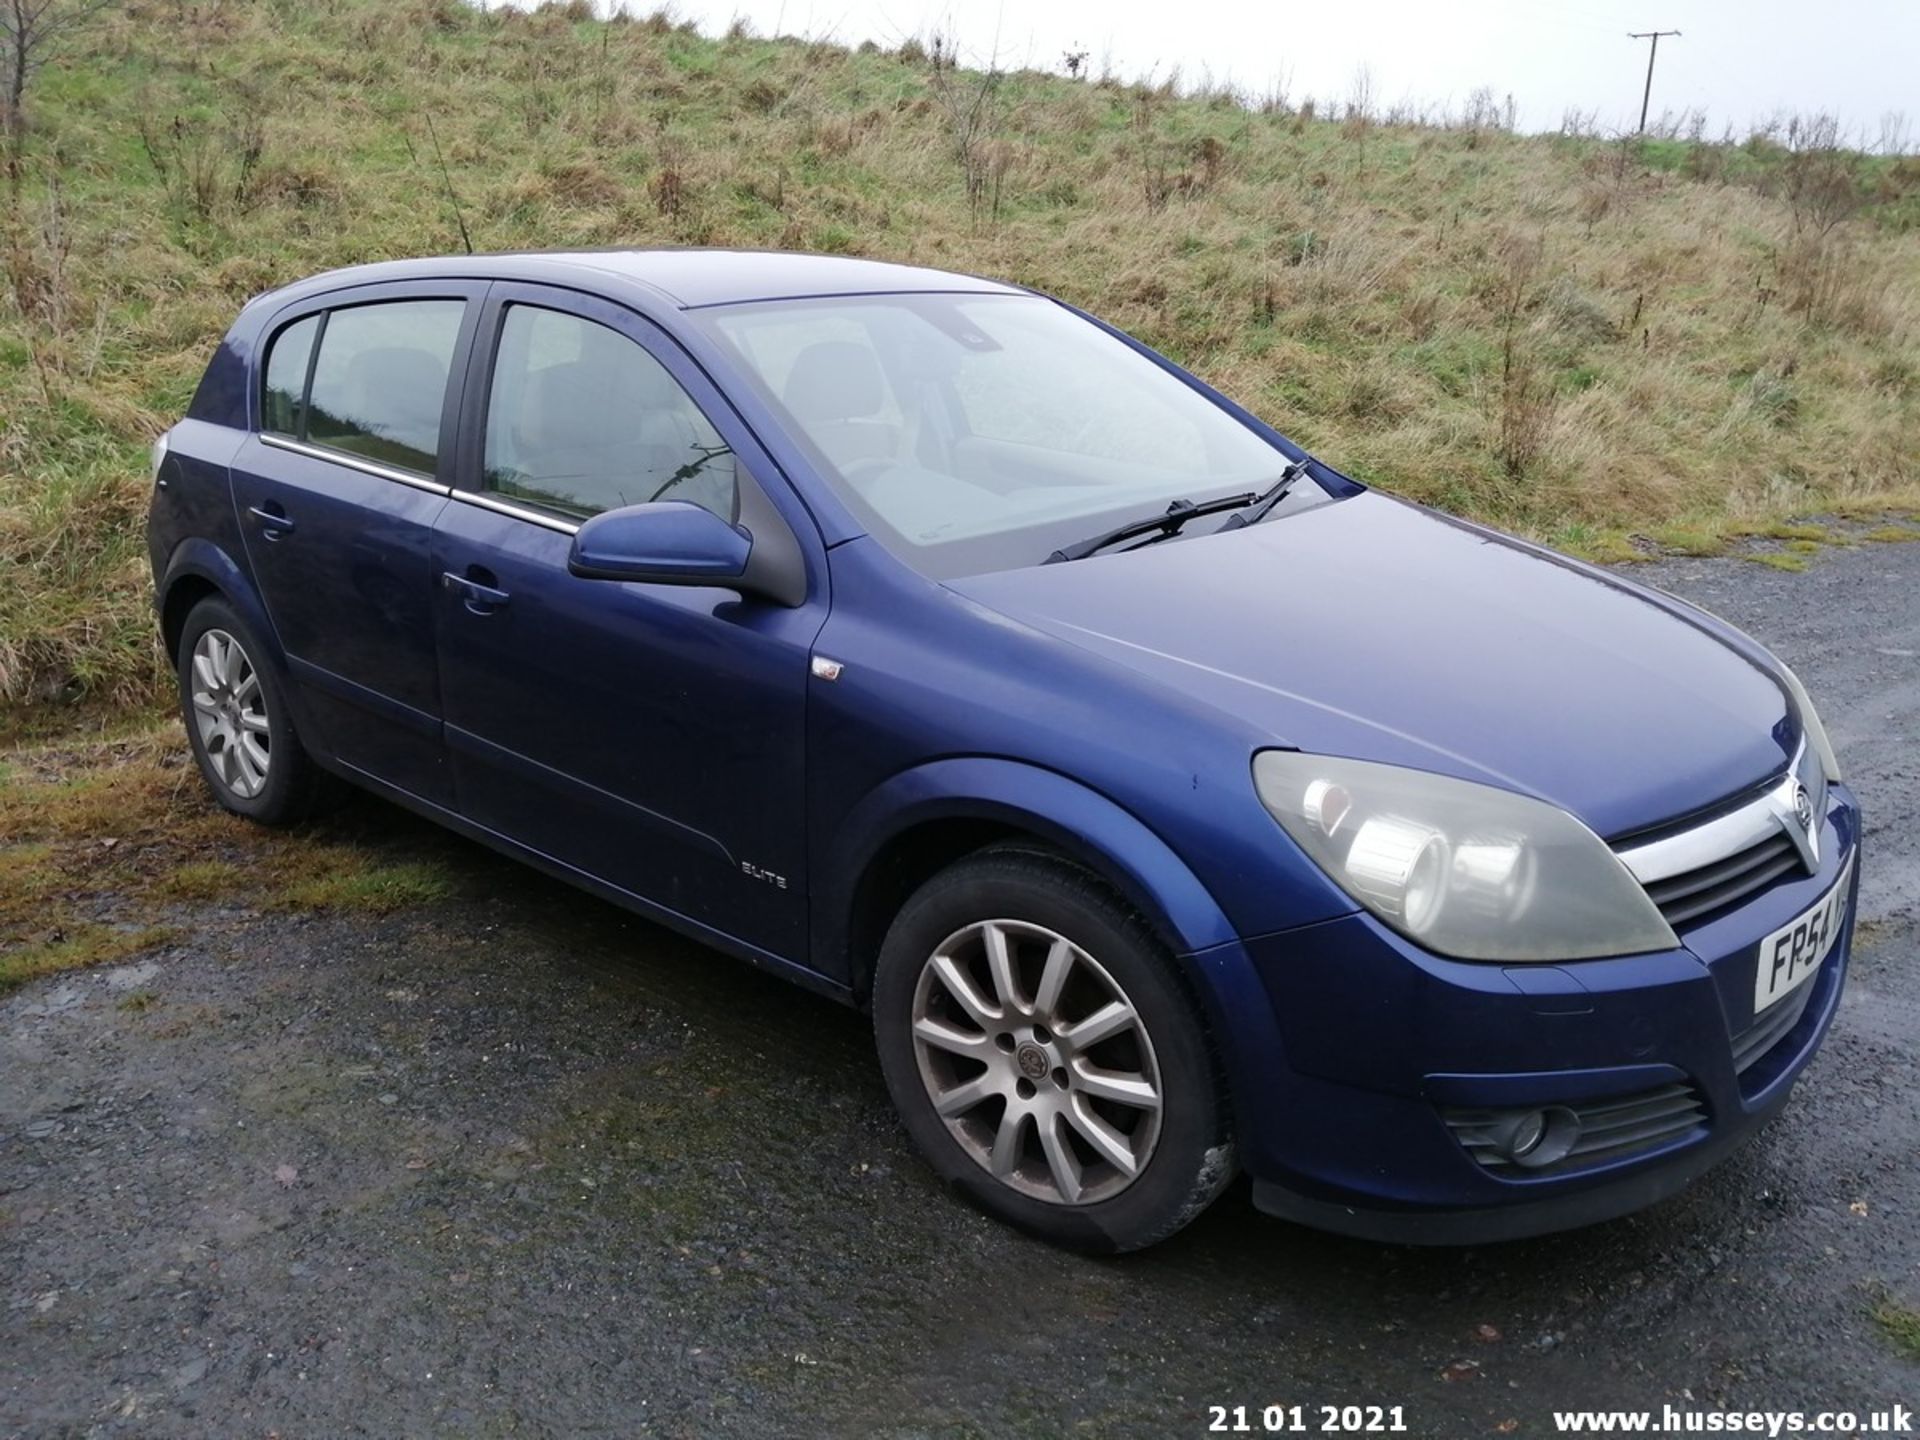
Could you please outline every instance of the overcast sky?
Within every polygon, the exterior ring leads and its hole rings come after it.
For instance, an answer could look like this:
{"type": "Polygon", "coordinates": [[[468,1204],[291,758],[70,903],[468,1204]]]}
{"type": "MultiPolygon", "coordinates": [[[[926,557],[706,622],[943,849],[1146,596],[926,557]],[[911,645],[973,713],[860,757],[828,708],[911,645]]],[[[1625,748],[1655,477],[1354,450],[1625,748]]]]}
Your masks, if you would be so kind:
{"type": "MultiPolygon", "coordinates": [[[[1001,64],[1058,69],[1065,50],[1088,50],[1096,74],[1105,62],[1124,79],[1180,67],[1184,86],[1207,74],[1260,96],[1284,76],[1293,96],[1346,101],[1360,65],[1370,69],[1377,105],[1404,100],[1460,108],[1478,86],[1514,97],[1523,129],[1555,129],[1568,108],[1597,112],[1604,128],[1637,121],[1648,45],[1625,32],[1678,28],[1683,35],[1661,40],[1651,111],[1704,109],[1714,138],[1730,120],[1739,131],[1779,110],[1831,111],[1856,138],[1877,145],[1884,112],[1905,112],[1911,128],[1920,130],[1920,0],[1393,0],[1173,0],[679,0],[672,10],[714,34],[742,15],[759,34],[787,33],[853,44],[869,38],[888,46],[938,30],[958,35],[964,56],[985,60],[998,36],[1001,64]]],[[[653,0],[626,0],[636,15],[653,9],[653,0]]]]}

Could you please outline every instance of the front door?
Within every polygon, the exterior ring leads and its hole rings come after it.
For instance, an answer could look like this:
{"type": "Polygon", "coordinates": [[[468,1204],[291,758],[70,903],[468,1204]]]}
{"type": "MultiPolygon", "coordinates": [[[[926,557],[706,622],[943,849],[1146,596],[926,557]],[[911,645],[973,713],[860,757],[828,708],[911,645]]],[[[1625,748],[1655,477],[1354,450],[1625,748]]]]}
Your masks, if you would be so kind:
{"type": "Polygon", "coordinates": [[[804,710],[811,645],[825,614],[818,591],[798,609],[744,597],[732,590],[576,579],[566,568],[573,529],[596,512],[657,498],[695,501],[733,521],[753,470],[782,482],[700,371],[651,323],[613,304],[534,286],[497,286],[487,305],[471,378],[454,499],[438,519],[433,547],[441,695],[459,808],[469,819],[684,919],[786,959],[805,960],[804,710]]]}
{"type": "Polygon", "coordinates": [[[319,730],[318,745],[350,768],[437,803],[451,803],[440,732],[430,554],[433,522],[446,504],[454,422],[448,385],[478,312],[481,286],[455,283],[423,291],[387,286],[343,292],[289,318],[269,335],[260,395],[260,421],[232,462],[233,495],[247,555],[293,677],[319,730]]]}

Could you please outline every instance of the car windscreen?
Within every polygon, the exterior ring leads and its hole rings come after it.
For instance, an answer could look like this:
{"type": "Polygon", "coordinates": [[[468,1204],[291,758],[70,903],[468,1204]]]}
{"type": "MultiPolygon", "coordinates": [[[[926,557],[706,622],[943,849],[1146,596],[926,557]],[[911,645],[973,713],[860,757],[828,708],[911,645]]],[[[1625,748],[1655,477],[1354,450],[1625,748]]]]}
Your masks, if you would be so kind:
{"type": "MultiPolygon", "coordinates": [[[[1286,467],[1289,457],[1188,384],[1099,327],[1045,297],[925,292],[717,306],[702,317],[850,508],[879,540],[923,574],[945,578],[1042,563],[1054,550],[1115,525],[1161,513],[1176,499],[1198,502],[1267,488],[1286,467]]],[[[1327,498],[1310,484],[1283,509],[1327,498]]],[[[1189,533],[1219,528],[1212,517],[1189,533]]]]}

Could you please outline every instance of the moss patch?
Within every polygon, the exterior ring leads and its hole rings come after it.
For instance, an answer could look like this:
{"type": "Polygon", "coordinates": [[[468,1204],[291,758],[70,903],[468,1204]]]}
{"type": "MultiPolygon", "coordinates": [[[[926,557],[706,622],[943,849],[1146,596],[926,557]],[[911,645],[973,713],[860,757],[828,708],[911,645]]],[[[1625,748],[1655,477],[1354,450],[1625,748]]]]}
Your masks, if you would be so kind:
{"type": "Polygon", "coordinates": [[[451,894],[455,871],[443,857],[460,843],[427,826],[409,827],[396,841],[368,833],[387,813],[373,801],[350,806],[336,818],[290,831],[267,830],[224,812],[208,796],[176,722],[127,738],[84,744],[14,750],[0,764],[0,991],[55,971],[114,961],[173,939],[186,907],[219,904],[290,910],[353,909],[382,915],[451,894]]]}
{"type": "Polygon", "coordinates": [[[299,909],[352,909],[381,915],[442,898],[452,889],[446,871],[430,863],[408,862],[388,863],[366,854],[335,850],[319,874],[284,885],[274,902],[279,905],[299,909]]]}
{"type": "Polygon", "coordinates": [[[1873,1320],[1890,1342],[1909,1360],[1920,1363],[1920,1311],[1888,1297],[1880,1300],[1871,1311],[1873,1320]]]}
{"type": "Polygon", "coordinates": [[[128,928],[88,923],[72,930],[56,929],[50,939],[18,945],[0,952],[0,995],[26,982],[55,973],[117,961],[176,940],[180,932],[172,926],[140,926],[128,928]]]}
{"type": "Polygon", "coordinates": [[[1836,537],[1831,529],[1822,525],[1800,522],[1770,520],[1761,522],[1745,521],[1728,524],[1726,534],[1736,537],[1757,537],[1788,541],[1819,542],[1834,542],[1836,537]]]}
{"type": "Polygon", "coordinates": [[[1651,530],[1648,537],[1667,552],[1687,556],[1715,556],[1725,552],[1729,537],[1724,531],[1676,526],[1651,530]]]}

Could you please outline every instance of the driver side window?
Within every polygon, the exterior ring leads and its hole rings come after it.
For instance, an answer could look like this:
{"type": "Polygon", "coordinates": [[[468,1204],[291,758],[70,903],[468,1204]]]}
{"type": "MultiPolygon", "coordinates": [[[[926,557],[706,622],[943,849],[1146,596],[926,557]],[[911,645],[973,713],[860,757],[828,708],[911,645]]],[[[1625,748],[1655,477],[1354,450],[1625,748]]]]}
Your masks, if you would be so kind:
{"type": "Polygon", "coordinates": [[[506,312],[492,374],[484,444],[484,489],[580,521],[609,509],[656,500],[691,500],[731,523],[737,518],[737,477],[733,452],[673,376],[638,344],[612,329],[581,317],[528,305],[511,305],[506,312]]]}

